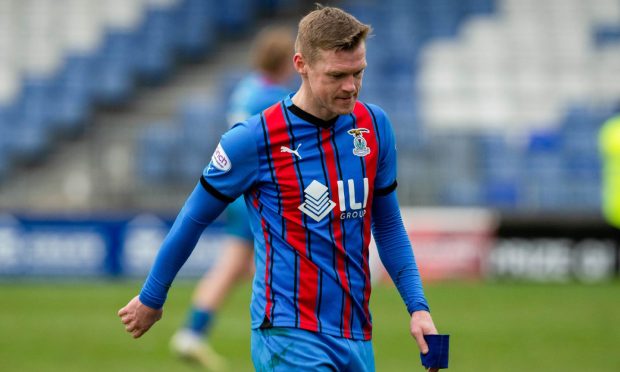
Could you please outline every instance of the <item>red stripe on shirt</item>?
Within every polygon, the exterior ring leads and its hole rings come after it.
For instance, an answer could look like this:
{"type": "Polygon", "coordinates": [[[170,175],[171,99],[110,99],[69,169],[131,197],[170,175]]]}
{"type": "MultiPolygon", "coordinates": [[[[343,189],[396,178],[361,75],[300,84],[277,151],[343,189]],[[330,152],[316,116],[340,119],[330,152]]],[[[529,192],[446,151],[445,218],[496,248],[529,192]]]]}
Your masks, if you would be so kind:
{"type": "MultiPolygon", "coordinates": [[[[353,112],[356,119],[357,128],[365,128],[371,132],[363,135],[367,143],[367,147],[370,149],[370,153],[364,157],[366,172],[366,176],[368,179],[368,195],[367,208],[371,209],[373,200],[374,181],[376,174],[379,155],[379,147],[375,130],[370,113],[366,107],[361,103],[357,102],[353,112]]],[[[371,230],[371,213],[366,213],[364,218],[363,245],[363,251],[365,280],[364,303],[363,301],[364,312],[366,319],[363,325],[364,338],[368,340],[371,338],[372,327],[369,309],[369,300],[371,291],[370,274],[368,259],[368,247],[370,242],[371,230]]]]}
{"type": "MultiPolygon", "coordinates": [[[[332,222],[334,237],[334,242],[336,246],[336,267],[341,287],[345,293],[344,299],[345,299],[342,311],[343,337],[347,338],[351,338],[351,293],[346,272],[346,253],[343,242],[343,235],[340,216],[340,206],[333,208],[332,222]]],[[[324,153],[329,182],[330,195],[334,201],[338,201],[338,179],[337,166],[334,149],[331,142],[331,129],[321,129],[321,145],[324,153]]]]}
{"type": "Polygon", "coordinates": [[[299,328],[318,332],[318,322],[316,310],[318,291],[318,268],[310,259],[306,239],[306,230],[304,226],[302,213],[298,208],[303,202],[298,176],[295,167],[296,155],[281,151],[281,146],[291,147],[291,139],[286,121],[283,114],[281,105],[275,105],[265,111],[265,117],[270,145],[270,151],[277,183],[280,189],[282,204],[282,212],[285,222],[285,235],[287,243],[297,251],[300,259],[299,263],[297,304],[299,311],[299,328]]]}

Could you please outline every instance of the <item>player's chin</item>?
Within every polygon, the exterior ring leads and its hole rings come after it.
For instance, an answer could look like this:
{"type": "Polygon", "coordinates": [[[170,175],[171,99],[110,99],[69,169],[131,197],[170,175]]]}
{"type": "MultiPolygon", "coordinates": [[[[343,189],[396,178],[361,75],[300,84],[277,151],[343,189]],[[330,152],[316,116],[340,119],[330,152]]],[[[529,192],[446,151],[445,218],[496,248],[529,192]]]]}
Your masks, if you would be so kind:
{"type": "Polygon", "coordinates": [[[343,114],[348,114],[352,112],[355,106],[356,101],[356,97],[350,97],[348,98],[336,98],[336,106],[337,110],[335,110],[338,114],[342,115],[343,114]]]}

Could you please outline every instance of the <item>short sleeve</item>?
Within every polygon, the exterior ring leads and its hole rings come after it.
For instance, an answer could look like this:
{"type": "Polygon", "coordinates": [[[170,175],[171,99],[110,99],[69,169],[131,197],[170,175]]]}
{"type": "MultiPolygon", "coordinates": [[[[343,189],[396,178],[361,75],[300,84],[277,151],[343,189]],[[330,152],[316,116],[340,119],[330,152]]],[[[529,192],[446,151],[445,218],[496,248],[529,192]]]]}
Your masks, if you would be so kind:
{"type": "Polygon", "coordinates": [[[235,125],[227,132],[222,137],[211,158],[210,162],[203,172],[201,180],[202,185],[212,194],[219,199],[227,202],[231,202],[253,186],[255,180],[258,172],[258,158],[255,139],[253,133],[246,121],[235,125]]]}
{"type": "Polygon", "coordinates": [[[397,157],[395,137],[391,122],[383,110],[375,105],[368,105],[375,121],[378,134],[379,146],[380,150],[376,176],[375,181],[375,195],[379,196],[388,194],[396,188],[397,170],[397,157]]]}

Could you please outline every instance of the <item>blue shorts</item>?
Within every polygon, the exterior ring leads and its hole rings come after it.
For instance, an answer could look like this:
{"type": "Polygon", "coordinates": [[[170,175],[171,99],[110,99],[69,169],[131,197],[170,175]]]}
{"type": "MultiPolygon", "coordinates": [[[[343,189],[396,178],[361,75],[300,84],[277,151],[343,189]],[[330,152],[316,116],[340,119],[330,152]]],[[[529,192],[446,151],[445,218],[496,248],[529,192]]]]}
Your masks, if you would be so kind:
{"type": "Polygon", "coordinates": [[[251,335],[251,353],[255,371],[348,371],[363,372],[375,370],[374,355],[371,341],[354,340],[293,328],[276,327],[267,329],[253,329],[251,335]]]}
{"type": "Polygon", "coordinates": [[[226,214],[226,233],[253,243],[254,237],[250,226],[249,217],[243,196],[239,197],[227,207],[226,214]]]}

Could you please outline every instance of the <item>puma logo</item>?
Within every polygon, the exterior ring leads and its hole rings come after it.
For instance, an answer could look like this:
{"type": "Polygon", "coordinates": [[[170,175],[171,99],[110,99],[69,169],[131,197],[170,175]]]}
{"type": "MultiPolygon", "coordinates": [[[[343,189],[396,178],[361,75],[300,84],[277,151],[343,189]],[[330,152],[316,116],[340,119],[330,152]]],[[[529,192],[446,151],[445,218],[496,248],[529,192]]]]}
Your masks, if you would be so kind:
{"type": "Polygon", "coordinates": [[[287,147],[283,146],[280,147],[281,152],[285,152],[290,153],[295,155],[300,159],[302,159],[302,157],[299,153],[298,151],[301,145],[301,143],[297,146],[297,150],[293,150],[287,147]]]}

